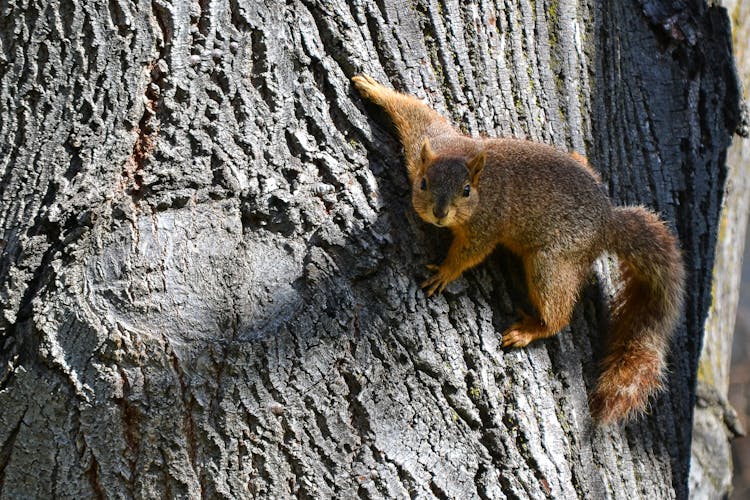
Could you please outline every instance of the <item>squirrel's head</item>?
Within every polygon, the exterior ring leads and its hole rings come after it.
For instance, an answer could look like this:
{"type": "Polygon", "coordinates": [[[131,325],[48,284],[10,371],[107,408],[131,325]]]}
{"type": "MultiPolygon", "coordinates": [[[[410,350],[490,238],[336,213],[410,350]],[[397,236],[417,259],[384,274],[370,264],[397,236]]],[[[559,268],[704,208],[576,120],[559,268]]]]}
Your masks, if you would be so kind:
{"type": "Polygon", "coordinates": [[[426,222],[439,226],[452,226],[462,224],[470,219],[479,202],[478,184],[480,175],[485,164],[485,151],[481,152],[469,159],[459,157],[435,155],[431,149],[429,141],[425,140],[421,150],[420,167],[412,188],[412,204],[418,215],[426,222]]]}

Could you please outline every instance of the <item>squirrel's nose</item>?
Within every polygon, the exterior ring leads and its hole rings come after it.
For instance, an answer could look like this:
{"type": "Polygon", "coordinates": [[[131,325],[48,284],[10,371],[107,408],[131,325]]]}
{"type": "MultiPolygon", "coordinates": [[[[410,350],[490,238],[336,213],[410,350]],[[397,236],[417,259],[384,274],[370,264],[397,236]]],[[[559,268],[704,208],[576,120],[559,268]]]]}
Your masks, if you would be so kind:
{"type": "Polygon", "coordinates": [[[439,208],[436,206],[437,207],[433,207],[433,214],[437,219],[441,219],[445,217],[446,217],[448,211],[447,208],[439,208]]]}

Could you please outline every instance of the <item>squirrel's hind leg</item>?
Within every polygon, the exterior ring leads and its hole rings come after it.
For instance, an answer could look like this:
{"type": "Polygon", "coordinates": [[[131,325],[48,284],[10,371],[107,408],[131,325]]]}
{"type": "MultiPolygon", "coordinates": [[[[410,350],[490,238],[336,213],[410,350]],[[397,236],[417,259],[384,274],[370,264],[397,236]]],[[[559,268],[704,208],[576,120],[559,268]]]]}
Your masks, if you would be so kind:
{"type": "Polygon", "coordinates": [[[529,297],[539,315],[539,319],[524,315],[520,322],[514,324],[503,333],[503,347],[523,347],[533,341],[553,336],[568,324],[581,286],[589,271],[589,266],[585,265],[588,260],[579,256],[571,257],[551,254],[540,251],[523,258],[529,297]]]}

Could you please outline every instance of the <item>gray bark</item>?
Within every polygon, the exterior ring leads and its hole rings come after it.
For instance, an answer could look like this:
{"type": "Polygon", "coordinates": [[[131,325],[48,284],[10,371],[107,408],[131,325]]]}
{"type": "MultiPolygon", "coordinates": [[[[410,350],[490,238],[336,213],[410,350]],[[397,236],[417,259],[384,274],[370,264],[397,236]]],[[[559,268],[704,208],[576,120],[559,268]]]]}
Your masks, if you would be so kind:
{"type": "MultiPolygon", "coordinates": [[[[696,499],[725,498],[732,492],[732,476],[733,472],[731,439],[745,433],[742,420],[729,402],[730,373],[733,342],[740,289],[742,263],[750,201],[750,142],[747,138],[750,128],[746,114],[740,132],[745,138],[737,138],[727,152],[727,177],[720,219],[712,288],[712,302],[706,319],[704,341],[699,366],[690,473],[690,497],[696,499]]],[[[747,51],[750,46],[750,3],[732,0],[722,2],[727,9],[732,23],[732,36],[738,75],[744,86],[742,94],[747,96],[750,79],[750,58],[747,51]]]]}
{"type": "Polygon", "coordinates": [[[686,496],[695,377],[710,289],[726,150],[738,122],[737,95],[726,12],[697,2],[499,2],[330,0],[170,2],[30,1],[0,5],[0,176],[0,302],[0,498],[87,497],[231,497],[680,498],[686,496]],[[672,348],[668,388],[645,418],[624,427],[597,428],[586,407],[603,348],[606,310],[598,284],[585,289],[570,326],[556,337],[522,350],[503,352],[499,336],[526,299],[518,262],[502,250],[433,299],[419,289],[425,265],[442,259],[449,236],[418,221],[412,212],[398,143],[386,122],[353,92],[348,78],[362,71],[425,99],[468,133],[527,137],[586,153],[618,203],[645,203],[659,210],[680,234],[689,273],[687,311],[672,348]]]}

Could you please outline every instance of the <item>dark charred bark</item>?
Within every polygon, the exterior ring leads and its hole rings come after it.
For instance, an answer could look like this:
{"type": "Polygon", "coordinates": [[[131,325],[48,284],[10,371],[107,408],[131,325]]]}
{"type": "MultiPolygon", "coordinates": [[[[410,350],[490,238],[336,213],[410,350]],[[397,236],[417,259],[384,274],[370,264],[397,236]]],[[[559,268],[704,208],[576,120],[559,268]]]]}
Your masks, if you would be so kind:
{"type": "MultiPolygon", "coordinates": [[[[710,295],[711,274],[725,172],[724,156],[738,122],[738,95],[726,12],[697,2],[578,2],[337,1],[84,2],[32,1],[0,4],[0,224],[3,248],[0,263],[0,497],[246,497],[633,498],[685,498],[697,362],[710,295]],[[523,350],[503,352],[499,336],[526,299],[517,260],[502,251],[430,300],[419,288],[425,265],[442,259],[449,236],[418,221],[411,210],[399,146],[387,123],[352,90],[349,78],[364,71],[404,91],[421,96],[469,134],[517,135],[586,153],[618,203],[644,203],[660,211],[680,235],[690,276],[686,315],[672,347],[669,386],[647,417],[624,427],[596,428],[586,406],[604,344],[606,306],[595,283],[584,292],[571,324],[559,336],[523,350]]],[[[608,266],[602,264],[599,283],[608,284],[608,266]]]]}

